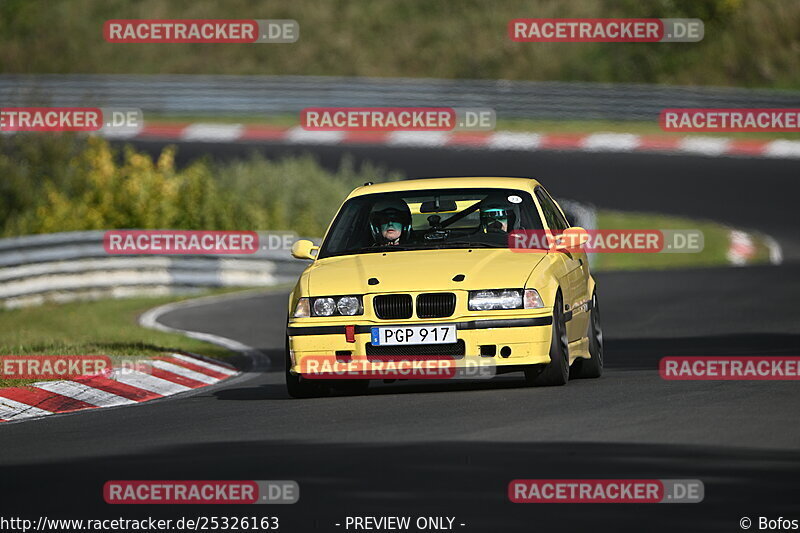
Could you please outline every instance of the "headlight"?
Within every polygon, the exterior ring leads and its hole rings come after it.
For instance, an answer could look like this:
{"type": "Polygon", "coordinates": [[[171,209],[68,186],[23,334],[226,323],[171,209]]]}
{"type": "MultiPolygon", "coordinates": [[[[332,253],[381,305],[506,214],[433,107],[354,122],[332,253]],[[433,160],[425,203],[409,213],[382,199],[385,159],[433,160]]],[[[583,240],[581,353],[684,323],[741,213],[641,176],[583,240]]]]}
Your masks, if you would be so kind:
{"type": "Polygon", "coordinates": [[[522,296],[518,290],[505,290],[500,293],[500,305],[502,309],[517,309],[522,307],[522,296]]]}
{"type": "Polygon", "coordinates": [[[357,296],[350,295],[346,296],[331,296],[311,298],[301,298],[297,305],[294,317],[302,317],[311,316],[318,317],[341,316],[350,316],[363,315],[362,296],[357,296]],[[307,314],[298,314],[302,304],[307,314]],[[307,312],[310,307],[311,313],[307,312]]]}
{"type": "Polygon", "coordinates": [[[345,296],[338,299],[337,304],[337,309],[341,315],[349,316],[353,316],[358,314],[362,311],[360,303],[358,298],[353,296],[345,296]]]}
{"type": "Polygon", "coordinates": [[[314,299],[313,307],[313,311],[315,316],[329,316],[333,315],[336,309],[336,305],[334,299],[327,297],[322,298],[318,298],[314,299]]]}
{"type": "Polygon", "coordinates": [[[538,293],[535,289],[496,289],[490,290],[470,291],[468,305],[469,310],[476,311],[498,310],[521,309],[531,309],[544,307],[543,303],[538,293]]]}
{"type": "Polygon", "coordinates": [[[494,291],[485,290],[487,291],[471,291],[470,293],[468,305],[469,310],[487,310],[496,309],[495,305],[497,296],[494,291]]]}

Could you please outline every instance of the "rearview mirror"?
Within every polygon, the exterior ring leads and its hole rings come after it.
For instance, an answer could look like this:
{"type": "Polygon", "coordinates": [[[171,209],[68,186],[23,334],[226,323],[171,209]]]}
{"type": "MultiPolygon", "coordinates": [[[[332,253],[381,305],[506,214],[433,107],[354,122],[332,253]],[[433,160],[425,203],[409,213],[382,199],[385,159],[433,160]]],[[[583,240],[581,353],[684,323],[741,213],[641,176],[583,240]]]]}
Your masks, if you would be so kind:
{"type": "Polygon", "coordinates": [[[294,258],[315,260],[319,247],[315,245],[312,241],[306,240],[298,240],[292,245],[291,253],[294,258]]]}
{"type": "Polygon", "coordinates": [[[428,201],[422,202],[419,209],[420,213],[429,213],[450,212],[458,210],[455,200],[447,200],[441,201],[428,201]]]}

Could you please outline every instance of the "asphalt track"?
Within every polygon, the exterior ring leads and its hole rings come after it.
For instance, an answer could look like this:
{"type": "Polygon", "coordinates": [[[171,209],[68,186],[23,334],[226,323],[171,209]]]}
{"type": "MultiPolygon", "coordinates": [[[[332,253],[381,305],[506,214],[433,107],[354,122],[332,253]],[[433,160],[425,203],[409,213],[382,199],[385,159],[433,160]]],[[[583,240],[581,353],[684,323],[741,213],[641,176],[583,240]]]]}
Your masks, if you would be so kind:
{"type": "MultiPolygon", "coordinates": [[[[800,162],[722,158],[560,153],[525,154],[439,150],[364,149],[355,154],[415,174],[538,174],[555,194],[614,208],[649,210],[708,217],[772,233],[782,245],[788,259],[782,266],[604,274],[598,275],[608,370],[601,379],[575,381],[561,388],[526,388],[514,374],[479,383],[403,383],[373,387],[367,395],[290,401],[283,390],[282,355],[286,294],[253,294],[165,314],[160,321],[169,326],[219,334],[257,348],[262,355],[258,370],[195,394],[128,408],[98,410],[0,426],[0,515],[71,517],[277,514],[285,531],[340,531],[345,516],[411,515],[456,516],[456,531],[739,531],[740,517],[800,518],[797,481],[800,477],[800,389],[796,382],[665,382],[657,375],[657,360],[664,355],[800,355],[800,327],[796,302],[800,292],[800,266],[793,251],[800,249],[797,217],[792,207],[800,162]],[[300,502],[292,506],[222,507],[111,507],[102,502],[102,484],[109,479],[295,479],[301,486],[300,502]],[[515,478],[624,478],[701,479],[705,484],[705,500],[697,505],[509,504],[506,485],[515,478]]],[[[240,147],[182,146],[183,157],[209,149],[218,157],[227,157],[240,147]]],[[[333,149],[317,148],[326,165],[336,165],[333,149]]],[[[282,146],[263,146],[270,156],[296,149],[282,146]]]]}

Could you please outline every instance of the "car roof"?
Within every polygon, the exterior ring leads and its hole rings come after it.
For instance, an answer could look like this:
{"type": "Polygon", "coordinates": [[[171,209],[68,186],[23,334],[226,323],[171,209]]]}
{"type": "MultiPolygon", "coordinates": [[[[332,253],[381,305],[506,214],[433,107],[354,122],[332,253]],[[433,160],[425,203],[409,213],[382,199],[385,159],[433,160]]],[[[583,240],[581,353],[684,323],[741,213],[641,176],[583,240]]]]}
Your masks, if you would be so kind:
{"type": "Polygon", "coordinates": [[[399,181],[395,181],[361,186],[352,191],[348,198],[369,194],[392,192],[436,189],[487,188],[499,188],[525,190],[532,192],[536,186],[540,185],[538,181],[532,178],[523,177],[479,176],[414,178],[399,181]]]}

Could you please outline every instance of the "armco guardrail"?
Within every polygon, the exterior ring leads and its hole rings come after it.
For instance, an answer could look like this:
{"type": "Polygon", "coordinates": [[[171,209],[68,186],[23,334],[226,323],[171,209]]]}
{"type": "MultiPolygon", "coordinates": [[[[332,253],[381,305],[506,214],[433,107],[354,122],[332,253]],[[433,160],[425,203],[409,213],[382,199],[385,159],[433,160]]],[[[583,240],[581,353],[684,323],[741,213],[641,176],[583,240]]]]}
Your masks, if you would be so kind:
{"type": "Polygon", "coordinates": [[[193,256],[154,256],[108,255],[103,246],[103,231],[87,231],[36,235],[0,240],[0,307],[11,308],[37,304],[47,301],[67,301],[80,298],[115,297],[146,293],[165,293],[199,287],[250,286],[267,286],[294,281],[307,263],[293,259],[286,250],[260,250],[253,254],[193,256]]]}
{"type": "Polygon", "coordinates": [[[146,113],[189,114],[198,116],[296,113],[308,106],[423,106],[490,107],[501,117],[519,117],[537,119],[575,119],[656,120],[663,108],[704,107],[797,107],[800,103],[800,91],[757,90],[734,88],[564,82],[537,82],[494,80],[460,80],[294,76],[120,75],[1,75],[0,80],[0,101],[5,106],[74,106],[139,107],[146,113]]]}

